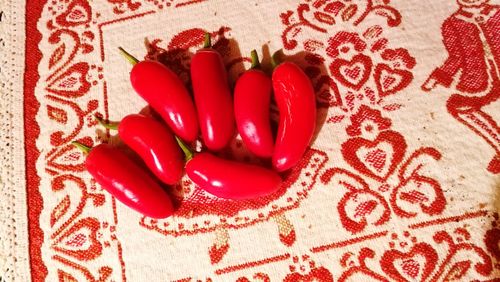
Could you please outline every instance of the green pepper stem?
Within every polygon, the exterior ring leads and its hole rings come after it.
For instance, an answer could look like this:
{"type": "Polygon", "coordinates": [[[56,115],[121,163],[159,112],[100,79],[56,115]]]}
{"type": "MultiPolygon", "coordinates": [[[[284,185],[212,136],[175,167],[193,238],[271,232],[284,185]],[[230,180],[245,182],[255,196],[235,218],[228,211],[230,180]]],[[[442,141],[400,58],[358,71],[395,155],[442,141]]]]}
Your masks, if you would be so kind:
{"type": "Polygon", "coordinates": [[[73,141],[71,144],[76,147],[80,150],[81,150],[83,154],[88,155],[92,149],[92,148],[85,145],[77,141],[73,141]]]}
{"type": "Polygon", "coordinates": [[[258,54],[256,50],[255,49],[251,51],[251,61],[252,59],[251,69],[259,69],[261,66],[259,60],[258,54]]]}
{"type": "Polygon", "coordinates": [[[177,142],[181,148],[185,156],[185,161],[187,162],[191,160],[194,156],[194,152],[190,149],[188,145],[184,143],[181,139],[176,136],[175,137],[175,138],[177,142]]]}
{"type": "Polygon", "coordinates": [[[206,32],[204,36],[204,43],[203,48],[211,48],[212,46],[211,41],[211,37],[210,33],[206,32]]]}
{"type": "Polygon", "coordinates": [[[283,55],[283,51],[284,50],[280,49],[275,52],[274,53],[271,58],[271,62],[273,69],[277,67],[281,62],[281,56],[283,55]]]}
{"type": "Polygon", "coordinates": [[[97,116],[95,116],[95,118],[101,126],[105,127],[107,129],[114,130],[118,130],[119,124],[119,122],[107,122],[103,119],[97,116]]]}
{"type": "Polygon", "coordinates": [[[133,65],[137,64],[139,61],[139,60],[124,49],[122,47],[118,47],[118,48],[120,52],[125,58],[126,59],[133,65]]]}

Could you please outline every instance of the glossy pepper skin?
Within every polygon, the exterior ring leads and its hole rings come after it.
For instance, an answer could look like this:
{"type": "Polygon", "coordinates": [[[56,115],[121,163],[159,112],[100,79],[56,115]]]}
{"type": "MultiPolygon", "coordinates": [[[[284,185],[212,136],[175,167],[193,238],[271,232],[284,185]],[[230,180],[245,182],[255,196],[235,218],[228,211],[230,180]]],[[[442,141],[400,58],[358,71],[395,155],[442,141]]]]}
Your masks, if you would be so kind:
{"type": "Polygon", "coordinates": [[[187,174],[193,182],[206,191],[211,194],[221,198],[239,200],[250,199],[268,195],[274,193],[280,188],[282,181],[279,175],[275,172],[262,167],[233,161],[222,159],[209,153],[199,153],[187,163],[186,168],[187,174]]]}
{"type": "Polygon", "coordinates": [[[116,148],[106,144],[100,144],[90,150],[85,162],[86,169],[102,187],[122,203],[135,210],[147,216],[154,218],[166,218],[173,214],[174,208],[170,197],[148,173],[126,156],[123,152],[116,148]]]}
{"type": "Polygon", "coordinates": [[[192,142],[198,138],[198,124],[196,110],[193,102],[188,91],[183,83],[175,73],[161,63],[154,61],[142,61],[135,64],[130,73],[130,80],[134,89],[162,118],[167,123],[174,133],[182,139],[188,142],[192,142]]]}
{"type": "MultiPolygon", "coordinates": [[[[190,70],[195,102],[198,113],[198,119],[204,144],[210,150],[217,151],[223,149],[229,142],[234,134],[235,126],[232,96],[230,90],[227,78],[227,73],[221,55],[216,51],[208,47],[199,50],[192,58],[190,70]]],[[[208,42],[205,46],[211,46],[208,42]]]]}
{"type": "MultiPolygon", "coordinates": [[[[264,72],[256,68],[252,68],[244,73],[237,81],[234,92],[234,109],[237,128],[240,135],[247,148],[258,157],[267,158],[271,158],[273,153],[274,143],[270,121],[270,106],[272,90],[272,85],[271,78],[267,76],[264,72]]],[[[252,51],[252,59],[257,61],[252,64],[258,65],[258,60],[256,56],[256,52],[252,51]]]]}
{"type": "Polygon", "coordinates": [[[273,167],[280,172],[285,171],[295,166],[303,156],[312,139],[316,124],[316,106],[315,93],[311,82],[307,75],[295,64],[288,61],[277,66],[274,71],[272,77],[273,88],[276,102],[280,113],[280,117],[274,152],[272,158],[273,167]]]}
{"type": "Polygon", "coordinates": [[[162,182],[172,185],[177,183],[182,176],[184,165],[184,157],[171,131],[159,121],[147,116],[139,114],[131,114],[122,119],[118,127],[120,139],[139,155],[148,167],[162,182]]]}

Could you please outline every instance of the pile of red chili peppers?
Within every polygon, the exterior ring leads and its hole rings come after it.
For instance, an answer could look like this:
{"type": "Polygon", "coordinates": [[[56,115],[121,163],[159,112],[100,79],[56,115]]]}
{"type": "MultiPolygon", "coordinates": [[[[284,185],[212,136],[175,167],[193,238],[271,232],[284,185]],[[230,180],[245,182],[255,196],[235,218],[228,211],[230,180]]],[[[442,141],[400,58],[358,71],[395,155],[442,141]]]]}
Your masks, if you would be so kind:
{"type": "Polygon", "coordinates": [[[226,70],[220,54],[211,48],[210,35],[206,34],[205,45],[192,57],[191,66],[192,96],[178,76],[165,65],[153,60],[139,61],[120,48],[125,57],[134,65],[130,74],[130,80],[134,89],[157,114],[131,114],[122,119],[119,124],[101,123],[108,128],[117,129],[120,139],[142,159],[142,163],[137,163],[120,149],[104,143],[91,148],[77,142],[72,143],[88,155],[85,163],[88,171],[101,186],[124,204],[147,216],[155,218],[166,218],[174,213],[174,206],[169,195],[158,182],[173,185],[179,182],[185,170],[190,179],[202,189],[218,197],[236,200],[249,199],[272,194],[280,188],[282,181],[280,173],[293,168],[300,160],[311,142],[316,124],[316,104],[313,86],[305,73],[293,62],[285,62],[275,66],[271,77],[261,70],[256,51],[252,51],[252,68],[240,76],[232,93],[228,82],[226,70]],[[272,160],[272,169],[221,158],[213,154],[225,148],[236,135],[236,129],[246,147],[258,157],[272,160]],[[274,138],[270,121],[270,109],[272,94],[280,114],[278,129],[274,138]],[[205,151],[194,153],[188,145],[199,139],[199,130],[205,151]]]}

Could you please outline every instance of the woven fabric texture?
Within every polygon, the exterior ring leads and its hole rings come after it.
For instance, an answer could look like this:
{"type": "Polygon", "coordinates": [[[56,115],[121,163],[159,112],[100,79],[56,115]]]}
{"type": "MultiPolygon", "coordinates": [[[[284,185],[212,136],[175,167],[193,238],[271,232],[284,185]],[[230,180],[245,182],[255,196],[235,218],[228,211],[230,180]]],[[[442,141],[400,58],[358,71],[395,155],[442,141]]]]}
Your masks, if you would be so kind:
{"type": "MultiPolygon", "coordinates": [[[[500,281],[500,28],[500,5],[495,0],[288,0],[268,1],[246,0],[225,1],[217,0],[3,0],[0,10],[0,92],[0,153],[2,165],[0,176],[0,276],[6,281],[405,281],[500,281]],[[210,32],[216,50],[222,54],[231,85],[250,64],[249,51],[257,49],[265,71],[271,72],[270,55],[281,48],[287,60],[297,63],[310,77],[317,95],[318,119],[315,138],[299,165],[284,175],[284,186],[272,196],[245,201],[221,200],[202,191],[186,177],[170,190],[180,206],[173,217],[158,221],[141,215],[117,202],[85,172],[84,156],[70,144],[74,139],[92,146],[104,141],[115,142],[114,133],[103,131],[94,118],[97,113],[113,121],[140,110],[147,105],[132,89],[129,79],[130,66],[117,50],[120,46],[140,58],[159,60],[170,67],[188,86],[190,57],[202,46],[204,33],[210,32]]],[[[226,157],[249,162],[258,162],[237,137],[222,154],[226,157]]]]}

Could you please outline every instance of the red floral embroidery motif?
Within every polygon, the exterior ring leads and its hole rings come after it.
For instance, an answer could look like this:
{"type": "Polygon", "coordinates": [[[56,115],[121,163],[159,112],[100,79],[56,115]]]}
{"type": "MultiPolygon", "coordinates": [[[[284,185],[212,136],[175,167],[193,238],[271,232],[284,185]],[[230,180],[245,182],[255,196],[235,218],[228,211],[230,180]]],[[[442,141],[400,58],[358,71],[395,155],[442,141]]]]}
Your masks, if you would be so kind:
{"type": "Polygon", "coordinates": [[[73,0],[70,4],[65,12],[57,16],[56,19],[56,23],[64,27],[70,27],[87,24],[92,20],[91,14],[91,10],[90,6],[88,2],[84,0],[73,0]]]}
{"type": "MultiPolygon", "coordinates": [[[[382,229],[403,218],[432,217],[430,221],[411,224],[412,228],[447,219],[433,217],[443,214],[446,204],[441,185],[432,171],[439,173],[439,167],[428,168],[442,157],[435,148],[411,148],[409,140],[394,128],[386,112],[404,109],[402,104],[388,103],[392,95],[402,95],[411,82],[416,61],[406,49],[394,47],[383,35],[386,28],[399,25],[402,16],[386,1],[318,1],[302,2],[295,11],[286,11],[280,15],[284,26],[283,45],[287,51],[305,50],[301,64],[314,83],[320,107],[329,108],[326,126],[341,126],[347,133],[339,151],[331,154],[344,157],[342,166],[324,169],[329,157],[323,152],[312,148],[299,167],[286,176],[287,182],[284,189],[271,197],[248,203],[220,202],[201,192],[188,181],[175,188],[174,194],[187,200],[180,205],[181,211],[175,222],[152,220],[144,217],[140,223],[143,227],[168,236],[187,236],[212,231],[215,239],[207,251],[213,267],[224,264],[224,256],[232,250],[230,231],[267,221],[275,222],[279,240],[288,248],[303,236],[287,217],[287,211],[298,208],[316,188],[318,179],[339,191],[340,200],[331,204],[337,207],[342,227],[352,233],[360,233],[341,242],[310,249],[315,252],[358,244],[340,260],[343,271],[335,281],[375,281],[414,280],[426,277],[428,281],[462,280],[471,277],[483,280],[494,275],[491,257],[498,257],[497,226],[483,234],[485,247],[470,243],[471,236],[465,228],[446,226],[446,230],[429,232],[433,237],[425,241],[412,238],[406,245],[389,242],[390,251],[374,250],[371,240],[378,238],[382,241],[389,232],[382,230],[373,234],[362,234],[371,227],[382,229]],[[384,17],[387,23],[361,29],[360,25],[368,17],[384,17]],[[336,27],[337,23],[350,24],[349,33],[336,27]],[[324,43],[316,38],[315,32],[328,35],[324,43]]],[[[86,215],[85,210],[109,206],[114,213],[113,201],[92,181],[74,176],[75,172],[83,171],[83,159],[68,143],[76,139],[91,146],[93,139],[79,136],[83,128],[96,125],[93,117],[100,105],[106,109],[106,98],[102,104],[88,95],[98,85],[103,87],[106,95],[106,83],[102,81],[102,67],[85,60],[81,55],[100,51],[94,32],[101,16],[87,1],[75,0],[46,5],[53,18],[42,25],[48,28],[46,41],[53,47],[47,55],[49,75],[41,77],[45,83],[40,97],[31,97],[30,102],[42,102],[41,113],[52,121],[56,129],[49,132],[51,147],[41,155],[49,181],[43,186],[30,188],[30,195],[46,186],[57,201],[47,207],[50,229],[40,236],[36,228],[30,227],[30,237],[33,241],[33,269],[45,263],[35,249],[43,244],[44,260],[57,268],[50,273],[62,281],[104,281],[125,275],[120,245],[115,233],[116,222],[108,222],[86,215]],[[102,257],[120,260],[121,270],[101,262],[102,257]]],[[[204,29],[193,28],[173,36],[168,45],[153,39],[148,57],[168,63],[185,81],[189,83],[189,57],[201,43],[204,29]]],[[[281,255],[215,270],[215,276],[290,259],[290,272],[278,278],[290,281],[333,281],[336,269],[317,265],[307,256],[300,258],[287,253],[281,255]]],[[[234,78],[242,69],[242,62],[249,59],[240,57],[230,37],[228,26],[212,31],[216,49],[223,54],[227,66],[234,78]]],[[[141,8],[155,6],[159,8],[185,5],[196,2],[109,0],[114,14],[129,14],[140,17],[141,8]]],[[[238,275],[238,281],[270,281],[277,274],[260,272],[253,275],[238,275]]],[[[225,154],[244,159],[248,156],[239,154],[241,145],[237,143],[225,154]]],[[[36,211],[43,201],[35,202],[30,198],[30,218],[39,218],[36,211]]],[[[481,107],[494,96],[484,100],[465,102],[475,110],[481,107]]],[[[489,116],[468,114],[467,118],[480,120],[484,123],[491,123],[489,116]]],[[[449,99],[449,109],[458,108],[462,101],[449,99]]],[[[214,281],[221,280],[205,277],[201,280],[189,278],[178,281],[214,281]]],[[[38,129],[28,128],[28,136],[38,137],[38,129]]],[[[27,121],[35,120],[35,116],[28,115],[27,121]]],[[[44,273],[36,273],[33,277],[43,277],[44,273]]],[[[33,50],[37,48],[37,42],[30,45],[33,50]]],[[[460,215],[447,220],[458,221],[460,215]]]]}
{"type": "Polygon", "coordinates": [[[343,59],[336,59],[330,66],[330,70],[335,78],[344,85],[355,90],[359,90],[367,81],[369,79],[372,68],[372,63],[371,59],[367,56],[360,54],[353,56],[352,60],[348,61],[343,59]]]}
{"type": "Polygon", "coordinates": [[[420,242],[406,230],[400,238],[395,232],[391,236],[392,240],[389,244],[390,248],[379,255],[371,248],[362,248],[357,255],[351,252],[346,253],[342,256],[341,265],[346,269],[338,280],[341,281],[448,281],[452,279],[458,280],[470,277],[474,273],[482,277],[487,277],[493,273],[492,261],[481,248],[468,242],[471,238],[470,234],[466,229],[458,228],[452,232],[442,231],[435,232],[431,240],[435,243],[446,245],[439,247],[439,251],[429,242],[420,242]],[[382,272],[374,269],[372,263],[366,264],[369,259],[379,261],[382,272]]]}
{"type": "MultiPolygon", "coordinates": [[[[414,80],[411,70],[415,67],[416,61],[405,48],[390,49],[388,40],[382,37],[383,29],[380,25],[373,26],[361,32],[336,31],[330,27],[340,22],[347,22],[356,27],[371,14],[381,15],[387,18],[389,26],[394,26],[400,23],[400,15],[395,9],[389,6],[387,1],[382,4],[375,4],[370,1],[364,6],[360,3],[345,3],[341,0],[330,3],[326,1],[316,1],[312,3],[304,3],[299,5],[296,12],[290,10],[281,14],[282,21],[286,28],[282,35],[283,44],[286,49],[291,51],[302,48],[308,52],[304,56],[304,67],[310,76],[317,91],[319,104],[324,107],[339,107],[348,112],[353,111],[357,100],[379,106],[387,110],[397,110],[401,105],[384,105],[384,98],[401,92],[414,80]],[[333,33],[327,42],[321,42],[314,38],[314,33],[333,33]],[[323,64],[327,66],[330,74],[328,74],[323,64]],[[301,36],[308,36],[304,40],[301,36]]],[[[341,121],[343,115],[329,117],[328,122],[336,123],[341,121]]]]}
{"type": "Polygon", "coordinates": [[[409,252],[405,253],[395,250],[391,250],[384,253],[382,257],[381,263],[383,271],[389,275],[392,278],[398,281],[403,281],[416,280],[423,281],[428,278],[434,267],[437,261],[438,256],[435,250],[429,244],[423,243],[419,243],[414,245],[409,252]]]}
{"type": "Polygon", "coordinates": [[[352,124],[345,129],[351,137],[343,143],[341,151],[345,161],[357,171],[357,174],[341,168],[329,168],[320,178],[325,184],[332,182],[344,187],[348,190],[337,206],[342,224],[348,230],[354,233],[363,231],[370,224],[378,227],[391,219],[389,205],[397,216],[404,217],[416,217],[419,211],[431,215],[437,215],[442,213],[446,205],[446,201],[439,182],[431,177],[423,175],[420,171],[425,164],[424,157],[429,157],[438,161],[442,155],[433,148],[421,148],[416,151],[403,163],[407,148],[406,141],[400,133],[390,130],[391,121],[383,117],[380,112],[363,105],[355,115],[351,116],[352,124]],[[361,175],[374,179],[379,182],[378,187],[371,188],[361,175]],[[397,179],[398,184],[394,186],[389,185],[388,178],[397,179]],[[399,168],[398,174],[393,173],[399,168]]]}

